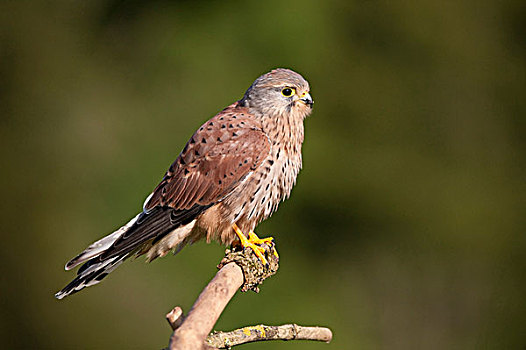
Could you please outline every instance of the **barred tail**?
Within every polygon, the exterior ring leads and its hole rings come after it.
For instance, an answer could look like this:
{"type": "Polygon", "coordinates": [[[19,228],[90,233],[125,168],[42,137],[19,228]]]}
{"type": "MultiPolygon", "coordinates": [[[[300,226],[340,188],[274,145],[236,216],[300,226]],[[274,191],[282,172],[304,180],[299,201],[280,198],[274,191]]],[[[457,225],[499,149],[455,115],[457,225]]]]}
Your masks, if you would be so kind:
{"type": "Polygon", "coordinates": [[[75,293],[87,287],[97,284],[124,261],[129,256],[127,254],[120,257],[119,256],[100,262],[96,262],[95,259],[89,261],[82,266],[79,270],[76,278],[60,291],[55,294],[56,299],[61,299],[67,296],[75,293]]]}
{"type": "Polygon", "coordinates": [[[146,253],[149,261],[159,256],[163,256],[171,250],[179,251],[186,243],[188,236],[195,222],[195,217],[210,206],[196,206],[189,209],[177,210],[167,207],[156,207],[147,211],[143,211],[118,230],[94,243],[66,264],[65,269],[69,270],[83,263],[78,271],[75,279],[55,295],[56,299],[61,299],[84,288],[98,283],[122,263],[126,259],[134,254],[141,255],[146,253]]]}
{"type": "Polygon", "coordinates": [[[61,299],[69,295],[77,292],[84,288],[98,283],[106,276],[123,262],[130,254],[126,254],[102,261],[96,261],[96,258],[105,252],[126,232],[136,223],[140,214],[138,214],[126,224],[111,234],[106,236],[92,244],[81,253],[69,261],[65,266],[65,270],[69,270],[83,263],[85,264],[78,270],[76,278],[60,291],[55,294],[56,299],[61,299]]]}

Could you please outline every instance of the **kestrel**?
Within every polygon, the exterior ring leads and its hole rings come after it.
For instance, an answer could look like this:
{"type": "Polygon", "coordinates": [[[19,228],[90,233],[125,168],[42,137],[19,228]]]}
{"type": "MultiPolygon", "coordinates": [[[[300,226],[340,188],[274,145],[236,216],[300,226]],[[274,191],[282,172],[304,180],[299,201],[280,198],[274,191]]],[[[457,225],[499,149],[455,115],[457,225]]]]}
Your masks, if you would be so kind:
{"type": "Polygon", "coordinates": [[[257,78],[244,94],[243,98],[227,107],[205,123],[195,132],[175,161],[169,168],[161,182],[147,198],[140,213],[119,229],[97,241],[67,263],[64,269],[69,270],[83,263],[75,279],[55,295],[58,300],[98,283],[127,258],[145,254],[148,262],[171,251],[176,253],[187,244],[206,238],[207,242],[215,240],[225,245],[231,244],[237,239],[243,247],[250,247],[258,256],[262,263],[266,263],[261,243],[270,242],[273,238],[259,239],[253,231],[256,225],[276,211],[279,203],[289,197],[302,163],[301,149],[304,138],[304,118],[311,113],[313,101],[309,93],[309,84],[301,75],[291,70],[279,68],[257,78]]]}

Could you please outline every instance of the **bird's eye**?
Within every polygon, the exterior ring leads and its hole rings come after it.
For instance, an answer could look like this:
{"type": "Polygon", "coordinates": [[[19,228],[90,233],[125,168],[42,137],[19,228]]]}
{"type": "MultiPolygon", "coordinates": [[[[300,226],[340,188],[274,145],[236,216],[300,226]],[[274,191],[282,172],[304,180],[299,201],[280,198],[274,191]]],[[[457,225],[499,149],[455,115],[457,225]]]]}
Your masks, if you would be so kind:
{"type": "Polygon", "coordinates": [[[294,88],[290,88],[286,87],[288,88],[284,88],[281,92],[283,96],[288,97],[289,97],[295,94],[295,90],[294,88]]]}

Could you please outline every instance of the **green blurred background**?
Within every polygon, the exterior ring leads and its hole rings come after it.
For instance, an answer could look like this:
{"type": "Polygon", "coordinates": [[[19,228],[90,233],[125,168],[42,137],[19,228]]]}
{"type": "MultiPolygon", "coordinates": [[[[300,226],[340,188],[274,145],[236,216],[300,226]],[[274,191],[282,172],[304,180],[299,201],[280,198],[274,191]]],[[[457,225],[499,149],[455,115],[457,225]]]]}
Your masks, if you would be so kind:
{"type": "Polygon", "coordinates": [[[215,327],[224,331],[246,325],[290,323],[330,326],[334,332],[333,343],[277,342],[244,345],[240,349],[523,349],[526,345],[526,243],[525,228],[526,6],[524,1],[249,1],[111,1],[3,1],[0,6],[0,61],[1,223],[2,242],[0,254],[1,298],[0,337],[5,348],[161,349],[171,334],[163,315],[177,304],[187,311],[213,274],[225,248],[200,243],[149,265],[140,260],[124,264],[101,284],[59,302],[52,295],[75,276],[62,270],[64,263],[90,243],[120,226],[140,210],[140,206],[196,127],[240,96],[256,77],[277,66],[295,69],[310,81],[315,102],[314,114],[306,120],[304,166],[290,200],[269,220],[257,228],[261,236],[275,235],[282,260],[278,275],[265,282],[260,293],[237,294],[215,327]]]}

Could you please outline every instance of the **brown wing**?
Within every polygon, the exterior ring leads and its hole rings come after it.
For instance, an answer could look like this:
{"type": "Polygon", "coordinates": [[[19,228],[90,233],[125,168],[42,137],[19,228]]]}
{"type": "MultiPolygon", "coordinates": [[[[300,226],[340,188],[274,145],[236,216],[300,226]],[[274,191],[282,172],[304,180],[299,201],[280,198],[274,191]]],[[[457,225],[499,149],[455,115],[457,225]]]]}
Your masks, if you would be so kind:
{"type": "Polygon", "coordinates": [[[265,133],[260,129],[257,121],[243,108],[232,105],[211,119],[195,132],[177,159],[170,167],[162,181],[155,189],[136,222],[103,253],[97,258],[93,259],[93,263],[130,253],[138,249],[142,244],[151,240],[157,241],[177,227],[191,222],[195,217],[214,204],[230,194],[237,184],[258,167],[270,153],[271,144],[265,133]]]}
{"type": "Polygon", "coordinates": [[[271,145],[267,136],[258,126],[257,121],[243,108],[227,108],[206,123],[192,136],[179,156],[169,169],[161,182],[154,191],[151,198],[145,206],[146,212],[157,206],[169,207],[179,210],[187,210],[197,206],[206,206],[216,202],[228,195],[237,184],[258,167],[269,154],[271,145]]]}

